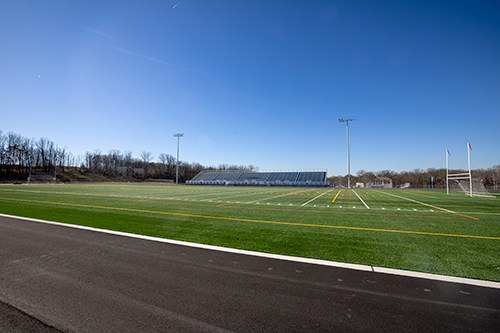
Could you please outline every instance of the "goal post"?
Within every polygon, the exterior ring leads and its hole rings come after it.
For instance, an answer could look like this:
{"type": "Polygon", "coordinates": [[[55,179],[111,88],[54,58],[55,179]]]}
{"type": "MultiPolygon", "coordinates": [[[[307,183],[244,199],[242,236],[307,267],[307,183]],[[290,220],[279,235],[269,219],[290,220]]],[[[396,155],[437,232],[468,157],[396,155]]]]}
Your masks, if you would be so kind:
{"type": "Polygon", "coordinates": [[[446,182],[447,194],[450,194],[450,192],[460,192],[470,196],[471,197],[493,197],[487,190],[484,185],[482,179],[472,177],[471,164],[471,153],[472,149],[470,143],[467,143],[468,157],[468,172],[455,173],[451,174],[449,171],[449,157],[452,154],[446,149],[446,182]]]}

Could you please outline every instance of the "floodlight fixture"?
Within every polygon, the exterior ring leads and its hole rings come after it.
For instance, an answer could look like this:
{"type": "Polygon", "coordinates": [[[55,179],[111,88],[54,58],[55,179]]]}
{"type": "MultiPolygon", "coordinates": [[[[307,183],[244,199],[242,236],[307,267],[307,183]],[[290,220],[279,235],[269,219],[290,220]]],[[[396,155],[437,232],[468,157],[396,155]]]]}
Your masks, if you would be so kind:
{"type": "Polygon", "coordinates": [[[356,117],[350,117],[346,118],[341,118],[337,120],[340,122],[344,122],[355,121],[356,119],[356,117]]]}
{"type": "Polygon", "coordinates": [[[178,185],[178,175],[179,157],[179,145],[180,137],[182,137],[185,135],[182,133],[178,133],[173,135],[175,136],[173,137],[177,137],[178,140],[177,145],[177,151],[176,168],[176,185],[178,185]]]}
{"type": "Polygon", "coordinates": [[[349,117],[345,118],[341,118],[337,120],[341,123],[345,122],[346,123],[347,139],[347,159],[348,175],[347,173],[348,181],[348,188],[350,188],[350,181],[351,177],[350,172],[350,158],[349,139],[349,125],[348,127],[349,121],[355,121],[356,119],[356,117],[349,117]]]}

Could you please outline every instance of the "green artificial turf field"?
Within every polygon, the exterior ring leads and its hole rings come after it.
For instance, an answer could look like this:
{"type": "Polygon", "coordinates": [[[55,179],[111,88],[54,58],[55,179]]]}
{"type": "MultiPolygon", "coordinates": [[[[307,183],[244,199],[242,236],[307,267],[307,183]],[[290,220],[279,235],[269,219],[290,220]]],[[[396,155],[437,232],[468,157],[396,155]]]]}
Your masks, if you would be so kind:
{"type": "Polygon", "coordinates": [[[115,183],[80,185],[0,185],[0,213],[41,219],[179,240],[248,250],[368,265],[495,281],[500,281],[500,198],[471,198],[464,195],[447,195],[442,191],[365,189],[224,187],[179,186],[115,183]]]}

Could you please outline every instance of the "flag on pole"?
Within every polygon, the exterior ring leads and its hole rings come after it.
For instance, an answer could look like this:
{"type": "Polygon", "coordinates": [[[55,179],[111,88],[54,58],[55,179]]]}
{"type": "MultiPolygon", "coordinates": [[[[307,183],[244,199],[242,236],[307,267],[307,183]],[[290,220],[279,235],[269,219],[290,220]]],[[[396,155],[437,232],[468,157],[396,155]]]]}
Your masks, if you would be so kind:
{"type": "Polygon", "coordinates": [[[468,146],[471,151],[472,149],[470,143],[468,143],[468,146]]]}
{"type": "Polygon", "coordinates": [[[449,150],[446,150],[447,154],[451,156],[451,152],[450,154],[449,150]]]}

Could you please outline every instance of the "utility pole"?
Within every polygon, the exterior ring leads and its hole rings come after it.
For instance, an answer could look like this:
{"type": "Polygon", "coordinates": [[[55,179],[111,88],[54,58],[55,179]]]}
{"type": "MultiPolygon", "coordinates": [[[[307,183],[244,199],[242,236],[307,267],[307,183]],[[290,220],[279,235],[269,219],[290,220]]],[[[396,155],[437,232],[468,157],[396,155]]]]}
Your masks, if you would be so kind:
{"type": "Polygon", "coordinates": [[[175,135],[173,136],[178,138],[177,147],[177,155],[176,172],[176,185],[178,185],[178,175],[179,157],[179,145],[180,137],[183,137],[184,134],[180,133],[176,133],[178,134],[173,134],[175,135]]]}
{"type": "Polygon", "coordinates": [[[349,125],[348,127],[349,121],[355,121],[356,119],[356,117],[349,117],[347,118],[341,118],[337,120],[340,122],[346,122],[347,138],[347,157],[348,175],[347,173],[348,179],[348,188],[351,188],[350,182],[351,178],[350,171],[350,159],[349,140],[349,125]]]}

